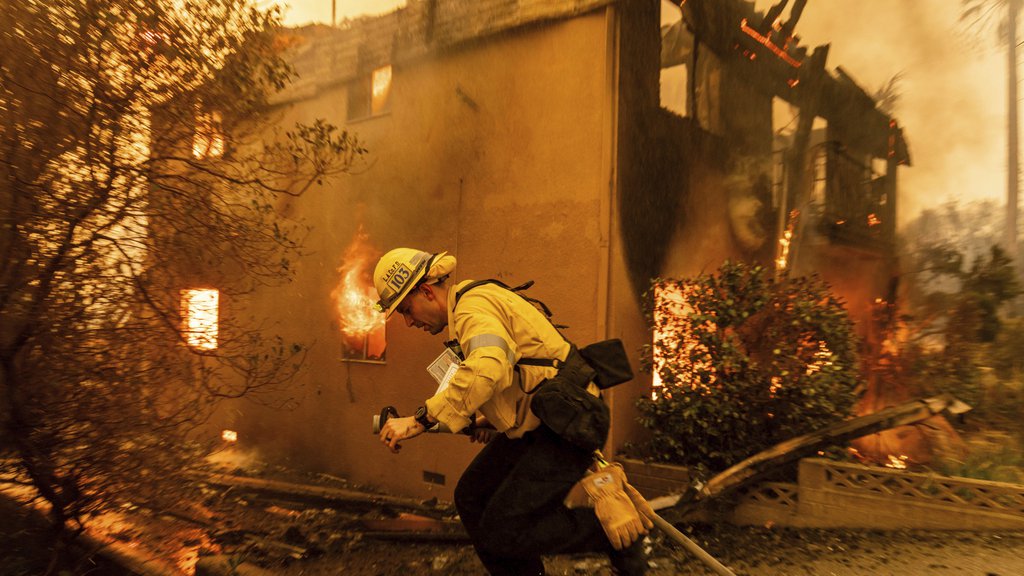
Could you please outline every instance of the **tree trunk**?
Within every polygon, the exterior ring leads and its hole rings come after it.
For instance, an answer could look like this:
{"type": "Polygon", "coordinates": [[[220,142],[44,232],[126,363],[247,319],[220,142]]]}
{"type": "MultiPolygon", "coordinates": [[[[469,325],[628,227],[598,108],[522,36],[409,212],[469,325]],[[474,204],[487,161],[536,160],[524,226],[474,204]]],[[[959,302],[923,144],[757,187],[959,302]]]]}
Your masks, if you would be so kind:
{"type": "Polygon", "coordinates": [[[1018,114],[1017,91],[1017,33],[1016,29],[1020,0],[1009,0],[1008,5],[1007,33],[1008,39],[1007,47],[1008,65],[1008,180],[1006,230],[1005,243],[1008,256],[1016,262],[1017,252],[1017,223],[1019,182],[1018,165],[1018,114]]]}

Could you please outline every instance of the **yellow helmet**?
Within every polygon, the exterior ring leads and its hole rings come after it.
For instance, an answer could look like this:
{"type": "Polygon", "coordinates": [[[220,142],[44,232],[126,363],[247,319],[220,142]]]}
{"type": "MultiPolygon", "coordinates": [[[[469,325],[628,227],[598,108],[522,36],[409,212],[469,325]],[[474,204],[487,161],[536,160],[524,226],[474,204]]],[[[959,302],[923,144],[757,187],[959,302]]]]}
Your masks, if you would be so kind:
{"type": "Polygon", "coordinates": [[[446,255],[446,251],[435,255],[411,248],[395,248],[382,256],[375,267],[373,278],[379,299],[375,306],[378,311],[383,312],[389,317],[403,299],[427,274],[433,262],[446,255]]]}

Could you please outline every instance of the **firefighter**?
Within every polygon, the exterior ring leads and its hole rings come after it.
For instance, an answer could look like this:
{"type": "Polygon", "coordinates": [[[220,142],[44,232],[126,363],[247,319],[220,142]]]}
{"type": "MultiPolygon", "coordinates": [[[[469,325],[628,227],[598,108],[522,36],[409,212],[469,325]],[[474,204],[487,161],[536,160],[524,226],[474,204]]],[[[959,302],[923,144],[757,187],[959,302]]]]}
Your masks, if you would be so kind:
{"type": "Polygon", "coordinates": [[[616,474],[586,475],[594,462],[592,451],[569,442],[540,421],[530,408],[531,391],[560,372],[557,367],[523,363],[524,359],[543,358],[567,360],[571,346],[541,311],[520,295],[499,284],[450,280],[457,259],[444,252],[433,254],[410,248],[397,248],[384,255],[375,266],[374,281],[379,296],[378,309],[389,316],[397,311],[409,326],[437,335],[447,328],[453,344],[458,343],[463,359],[448,384],[423,403],[414,416],[389,419],[380,430],[380,441],[397,454],[400,442],[420,435],[439,422],[455,433],[472,424],[487,424],[501,433],[486,443],[461,476],[454,491],[455,506],[482,563],[492,575],[544,575],[541,555],[582,552],[608,552],[614,573],[633,575],[645,574],[647,566],[642,540],[651,524],[637,509],[632,488],[628,497],[623,491],[624,478],[619,469],[616,474]],[[582,485],[594,507],[570,508],[562,502],[576,483],[582,485]]]}

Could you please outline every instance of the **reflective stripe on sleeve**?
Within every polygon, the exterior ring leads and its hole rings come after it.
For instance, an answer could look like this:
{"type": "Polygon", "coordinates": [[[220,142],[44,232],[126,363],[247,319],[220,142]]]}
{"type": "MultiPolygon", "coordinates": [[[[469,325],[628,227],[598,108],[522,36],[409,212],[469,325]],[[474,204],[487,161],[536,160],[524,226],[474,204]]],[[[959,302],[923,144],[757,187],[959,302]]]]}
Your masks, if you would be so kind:
{"type": "Polygon", "coordinates": [[[468,339],[462,347],[466,358],[470,356],[475,349],[483,347],[492,346],[500,348],[506,353],[510,366],[515,363],[514,355],[506,342],[502,337],[492,334],[481,334],[468,339]]]}

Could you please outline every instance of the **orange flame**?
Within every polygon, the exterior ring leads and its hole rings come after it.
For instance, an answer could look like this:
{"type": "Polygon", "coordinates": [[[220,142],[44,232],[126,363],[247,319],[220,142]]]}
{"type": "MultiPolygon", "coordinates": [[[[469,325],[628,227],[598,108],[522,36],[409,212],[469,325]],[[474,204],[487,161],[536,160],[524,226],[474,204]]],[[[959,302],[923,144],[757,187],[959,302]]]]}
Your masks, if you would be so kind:
{"type": "Polygon", "coordinates": [[[775,261],[777,271],[785,270],[789,265],[789,255],[796,225],[796,221],[799,216],[799,210],[794,209],[789,214],[788,224],[782,236],[778,241],[778,256],[775,261]]]}
{"type": "Polygon", "coordinates": [[[346,336],[346,344],[353,348],[361,348],[363,340],[373,331],[383,326],[385,322],[385,315],[373,309],[378,296],[372,282],[372,268],[378,252],[369,244],[368,236],[360,227],[351,243],[346,249],[341,266],[339,268],[340,280],[332,292],[335,308],[341,331],[346,336]]]}
{"type": "Polygon", "coordinates": [[[906,463],[908,456],[904,455],[896,456],[889,453],[888,458],[889,462],[884,465],[889,468],[898,469],[906,469],[907,465],[906,463]]]}
{"type": "Polygon", "coordinates": [[[714,324],[709,320],[697,325],[691,318],[699,312],[693,302],[699,288],[695,284],[687,283],[679,285],[664,283],[656,287],[655,298],[658,303],[655,313],[657,328],[654,334],[654,369],[651,398],[656,401],[660,395],[671,396],[671,391],[661,379],[661,370],[669,362],[686,368],[678,372],[679,381],[672,384],[672,388],[687,389],[704,393],[710,392],[716,379],[714,368],[706,347],[700,343],[697,332],[714,330],[714,324]],[[707,378],[707,382],[700,380],[697,376],[702,370],[707,378]]]}

